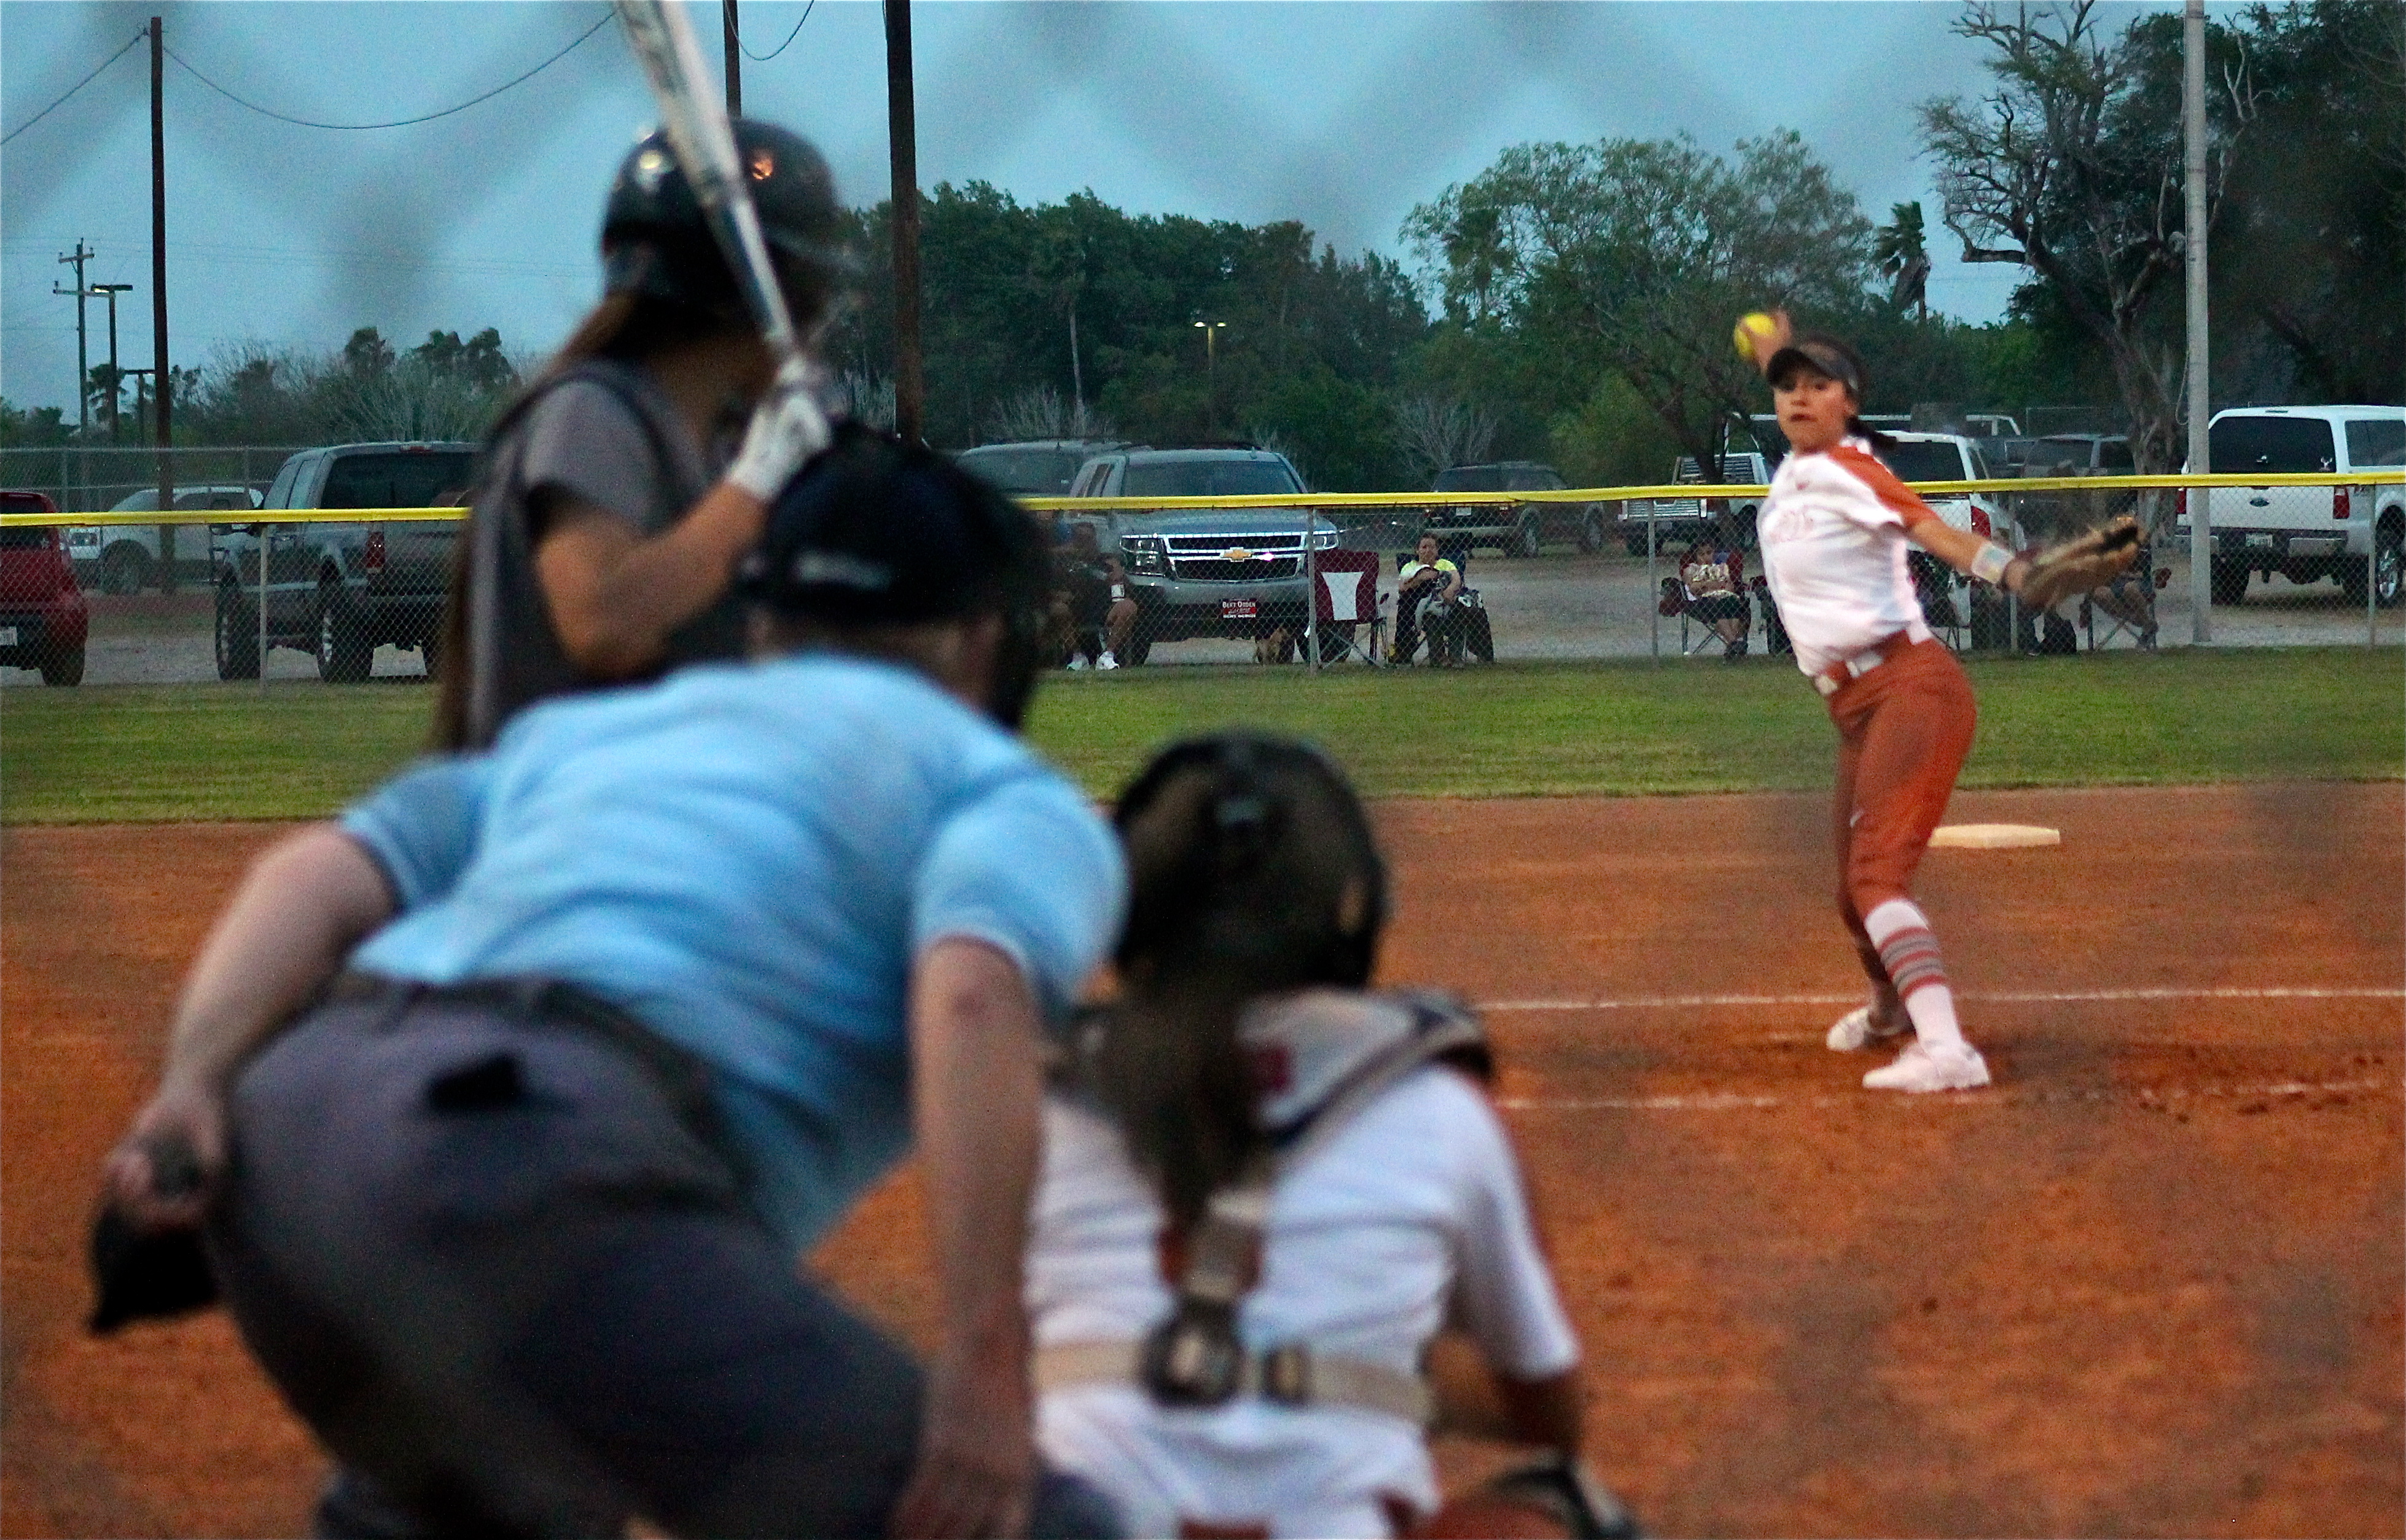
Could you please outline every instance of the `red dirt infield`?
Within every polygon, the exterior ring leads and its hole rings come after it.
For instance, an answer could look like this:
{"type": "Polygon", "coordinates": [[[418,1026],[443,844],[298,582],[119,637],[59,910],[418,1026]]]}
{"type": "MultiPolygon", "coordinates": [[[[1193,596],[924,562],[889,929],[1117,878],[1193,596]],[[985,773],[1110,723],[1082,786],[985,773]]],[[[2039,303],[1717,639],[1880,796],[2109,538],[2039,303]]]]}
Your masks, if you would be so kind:
{"type": "MultiPolygon", "coordinates": [[[[1745,1534],[2406,1534],[2406,787],[2309,784],[2187,789],[1962,794],[1951,818],[2059,827],[2060,849],[1933,853],[1920,882],[1995,1088],[1916,1099],[1861,1091],[1867,1057],[1826,1053],[1820,1032],[1860,987],[1833,913],[1821,800],[1783,797],[1399,802],[1380,809],[1400,900],[1384,971],[1484,1002],[1506,1065],[1498,1095],[1526,1157],[1591,1371],[1592,1461],[1655,1533],[1745,1534]]],[[[0,1533],[17,1536],[300,1533],[321,1463],[217,1315],[91,1340],[81,1249],[99,1157],[148,1089],[178,973],[246,859],[278,830],[242,824],[0,830],[0,1533]]],[[[871,1199],[818,1259],[844,1290],[923,1341],[930,1306],[908,1176],[871,1199]]],[[[1493,1457],[1448,1448],[1457,1475],[1493,1457]]]]}

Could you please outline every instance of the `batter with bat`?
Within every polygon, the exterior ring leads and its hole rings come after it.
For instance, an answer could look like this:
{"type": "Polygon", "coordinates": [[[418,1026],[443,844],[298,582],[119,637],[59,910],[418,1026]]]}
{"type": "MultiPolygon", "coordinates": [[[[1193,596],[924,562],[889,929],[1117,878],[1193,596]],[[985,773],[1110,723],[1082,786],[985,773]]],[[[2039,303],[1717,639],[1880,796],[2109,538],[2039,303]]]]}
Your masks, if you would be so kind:
{"type": "MultiPolygon", "coordinates": [[[[617,168],[602,229],[605,296],[488,435],[447,622],[437,738],[446,747],[484,746],[517,711],[549,695],[653,677],[678,664],[741,656],[742,615],[728,587],[735,559],[757,537],[765,501],[828,436],[827,421],[805,367],[781,366],[666,134],[655,132],[639,142],[617,168]]],[[[769,123],[733,125],[783,301],[813,329],[834,309],[852,271],[829,171],[807,140],[769,123]]]]}
{"type": "Polygon", "coordinates": [[[1947,525],[1875,457],[1875,440],[1859,420],[1868,373],[1851,346],[1827,334],[1796,335],[1785,312],[1748,317],[1738,327],[1737,346],[1766,374],[1791,451],[1776,474],[1758,521],[1764,570],[1801,668],[1824,698],[1839,738],[1833,823],[1841,880],[1837,904],[1872,986],[1872,998],[1829,1029],[1828,1047],[1850,1052],[1912,1035],[1896,1060],[1863,1076],[1866,1088],[1918,1092],[1972,1089],[1990,1082],[1986,1060],[1964,1038],[1930,919],[1911,897],[1910,881],[1946,807],[1974,733],[1975,706],[1965,672],[1925,623],[1907,568],[1907,548],[1916,545],[1972,577],[2001,586],[2038,608],[2097,586],[2129,564],[2137,548],[2137,527],[2127,518],[2033,560],[1947,525]]]}

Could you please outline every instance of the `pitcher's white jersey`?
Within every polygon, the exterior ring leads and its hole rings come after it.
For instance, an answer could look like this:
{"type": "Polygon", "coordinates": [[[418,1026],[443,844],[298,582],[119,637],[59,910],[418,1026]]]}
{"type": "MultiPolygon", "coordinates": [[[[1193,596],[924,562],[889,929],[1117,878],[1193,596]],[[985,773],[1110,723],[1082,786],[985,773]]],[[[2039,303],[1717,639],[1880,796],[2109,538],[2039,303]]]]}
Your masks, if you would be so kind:
{"type": "Polygon", "coordinates": [[[1812,677],[1899,632],[1930,634],[1907,567],[1907,531],[1937,515],[1872,455],[1864,440],[1849,437],[1826,451],[1790,454],[1776,473],[1757,521],[1764,570],[1801,671],[1812,677]]]}

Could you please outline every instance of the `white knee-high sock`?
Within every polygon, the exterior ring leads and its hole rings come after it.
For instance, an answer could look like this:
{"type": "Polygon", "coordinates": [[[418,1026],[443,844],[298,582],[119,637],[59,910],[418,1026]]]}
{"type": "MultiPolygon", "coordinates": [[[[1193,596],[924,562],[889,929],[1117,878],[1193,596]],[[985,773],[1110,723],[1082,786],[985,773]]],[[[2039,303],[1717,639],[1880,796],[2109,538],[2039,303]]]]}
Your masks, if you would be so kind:
{"type": "Polygon", "coordinates": [[[1919,1041],[1928,1049],[1967,1048],[1959,1024],[1936,939],[1923,911],[1908,899],[1895,898],[1882,902],[1863,917],[1864,929],[1878,952],[1891,982],[1902,998],[1919,1041]]]}

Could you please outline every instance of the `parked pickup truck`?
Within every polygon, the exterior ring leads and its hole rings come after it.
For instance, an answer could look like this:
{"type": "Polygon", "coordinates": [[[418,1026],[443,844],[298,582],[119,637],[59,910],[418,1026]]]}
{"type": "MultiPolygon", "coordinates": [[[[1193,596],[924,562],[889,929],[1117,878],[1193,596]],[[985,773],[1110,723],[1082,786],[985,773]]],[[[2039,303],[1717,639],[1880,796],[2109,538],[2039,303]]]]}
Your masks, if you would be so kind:
{"type": "MultiPolygon", "coordinates": [[[[1582,553],[1600,551],[1606,539],[1603,503],[1534,502],[1431,506],[1425,513],[1424,532],[1437,536],[1442,553],[1451,558],[1466,556],[1479,545],[1491,545],[1506,555],[1535,558],[1541,553],[1547,535],[1557,532],[1575,540],[1582,553]]],[[[1537,462],[1521,460],[1451,466],[1437,474],[1431,489],[1441,492],[1560,491],[1567,485],[1553,468],[1537,462]]]]}
{"type": "MultiPolygon", "coordinates": [[[[266,530],[266,643],[312,652],[321,680],[345,683],[367,679],[377,644],[418,648],[432,675],[460,521],[212,525],[211,553],[216,590],[215,653],[220,679],[256,678],[260,673],[260,530],[266,530]]],[[[264,501],[265,509],[383,509],[465,505],[478,447],[469,443],[380,443],[336,445],[302,451],[284,461],[264,501]]]]}
{"type": "MultiPolygon", "coordinates": [[[[1340,532],[1327,520],[1306,509],[1242,507],[1107,512],[1069,517],[1097,524],[1099,549],[1119,553],[1140,615],[1124,663],[1142,663],[1153,644],[1206,637],[1260,639],[1281,629],[1301,631],[1308,591],[1304,568],[1307,538],[1320,551],[1337,546],[1340,532]]],[[[1185,497],[1302,494],[1304,481],[1283,456],[1268,450],[1216,447],[1175,450],[1130,449],[1089,459],[1071,486],[1072,497],[1185,497]]]]}
{"type": "MultiPolygon", "coordinates": [[[[127,596],[149,586],[163,574],[161,526],[154,525],[72,526],[64,530],[64,545],[80,579],[95,582],[102,593],[127,596]]],[[[173,504],[177,511],[238,511],[259,507],[262,494],[247,486],[176,487],[173,504]]],[[[210,562],[202,535],[188,529],[180,535],[177,565],[178,578],[205,576],[210,562]]],[[[157,488],[140,489],[111,507],[111,513],[148,512],[159,508],[157,488]]]]}
{"type": "MultiPolygon", "coordinates": [[[[2215,604],[2243,603],[2252,576],[2279,574],[2297,585],[2335,577],[2351,605],[2366,602],[2368,582],[2380,606],[2396,606],[2406,594],[2406,488],[2393,482],[2334,487],[2221,488],[2212,494],[2209,520],[2214,540],[2210,586],[2215,604]]],[[[2215,414],[2208,426],[2211,471],[2217,473],[2394,473],[2406,462],[2406,408],[2383,404],[2231,408],[2215,414]]],[[[2176,526],[2178,542],[2187,545],[2188,524],[2185,496],[2176,526]]]]}
{"type": "MultiPolygon", "coordinates": [[[[1646,554],[1650,526],[1657,553],[1671,544],[1688,545],[1702,535],[1706,519],[1721,520],[1726,534],[1746,549],[1757,545],[1755,528],[1761,500],[1759,496],[1736,499],[1700,496],[1626,502],[1617,522],[1630,555],[1646,554]]],[[[1721,484],[1767,486],[1778,459],[1749,451],[1720,456],[1721,484]]],[[[1682,456],[1673,464],[1669,479],[1678,484],[1703,484],[1703,475],[1694,458],[1682,456]]]]}

